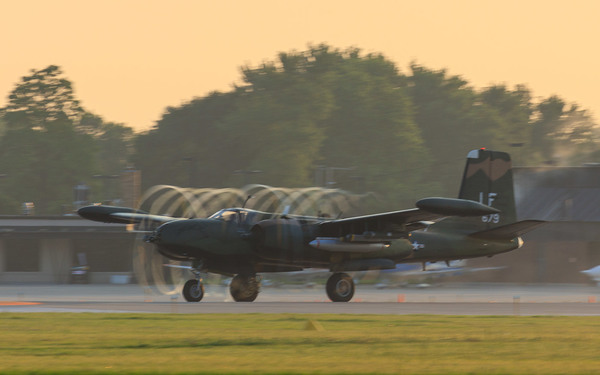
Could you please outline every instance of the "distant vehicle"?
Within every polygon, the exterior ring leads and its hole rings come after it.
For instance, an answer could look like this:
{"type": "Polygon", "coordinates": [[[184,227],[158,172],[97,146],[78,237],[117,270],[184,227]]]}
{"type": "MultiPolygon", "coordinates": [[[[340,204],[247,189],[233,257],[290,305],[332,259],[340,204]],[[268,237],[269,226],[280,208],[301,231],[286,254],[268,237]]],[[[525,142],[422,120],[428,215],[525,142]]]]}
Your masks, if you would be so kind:
{"type": "Polygon", "coordinates": [[[197,302],[203,298],[204,288],[200,276],[201,272],[210,272],[234,277],[229,286],[233,300],[241,302],[252,302],[258,297],[260,286],[259,274],[271,272],[292,272],[310,268],[328,269],[333,274],[327,279],[326,292],[333,302],[346,302],[352,299],[355,289],[354,280],[345,272],[395,269],[397,263],[421,263],[424,270],[428,262],[443,262],[478,257],[488,257],[519,248],[523,242],[519,236],[544,223],[536,220],[516,221],[511,162],[508,153],[480,149],[469,152],[458,199],[433,197],[419,200],[413,209],[340,219],[261,212],[243,208],[230,208],[221,210],[206,219],[188,219],[154,215],[129,208],[106,206],[88,206],[77,211],[81,217],[96,221],[127,224],[135,223],[159,225],[146,239],[148,243],[153,243],[161,254],[173,260],[193,262],[190,270],[196,277],[186,282],[182,291],[186,301],[197,302]]]}
{"type": "Polygon", "coordinates": [[[600,286],[600,265],[597,266],[590,269],[581,271],[581,273],[584,273],[595,281],[596,281],[597,285],[600,286]]]}
{"type": "Polygon", "coordinates": [[[86,256],[85,253],[78,253],[77,256],[78,261],[78,265],[71,267],[70,272],[70,283],[75,284],[89,284],[90,280],[89,267],[87,264],[86,256]]]}

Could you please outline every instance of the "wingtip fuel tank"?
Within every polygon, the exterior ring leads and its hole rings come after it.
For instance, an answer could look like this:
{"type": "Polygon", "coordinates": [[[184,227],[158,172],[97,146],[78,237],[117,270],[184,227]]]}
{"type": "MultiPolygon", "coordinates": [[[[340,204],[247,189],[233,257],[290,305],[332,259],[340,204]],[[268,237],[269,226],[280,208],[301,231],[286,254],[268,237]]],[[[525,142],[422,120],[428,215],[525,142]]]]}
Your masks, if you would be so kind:
{"type": "Polygon", "coordinates": [[[146,213],[141,211],[130,208],[124,207],[109,206],[99,205],[91,205],[80,208],[77,212],[79,216],[86,219],[100,222],[111,223],[128,224],[132,222],[131,219],[125,218],[119,218],[113,215],[115,214],[124,213],[146,213]]]}

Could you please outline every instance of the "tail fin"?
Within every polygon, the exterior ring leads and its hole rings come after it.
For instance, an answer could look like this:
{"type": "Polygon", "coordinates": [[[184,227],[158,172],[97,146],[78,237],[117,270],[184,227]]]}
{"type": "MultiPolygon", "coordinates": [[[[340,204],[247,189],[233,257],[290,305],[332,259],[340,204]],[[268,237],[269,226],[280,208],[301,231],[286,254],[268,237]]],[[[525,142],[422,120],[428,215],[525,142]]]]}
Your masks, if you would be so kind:
{"type": "Polygon", "coordinates": [[[440,222],[440,229],[449,226],[453,228],[476,232],[491,229],[516,222],[516,213],[510,155],[505,152],[477,149],[468,153],[466,165],[459,194],[459,199],[476,201],[500,210],[500,212],[483,216],[464,218],[452,217],[440,222]]]}
{"type": "Polygon", "coordinates": [[[503,152],[481,149],[471,151],[467,156],[467,161],[458,198],[477,201],[486,205],[491,206],[501,211],[501,213],[492,215],[488,218],[482,218],[481,221],[488,224],[492,227],[508,224],[516,221],[516,214],[511,159],[509,153],[503,152]]]}

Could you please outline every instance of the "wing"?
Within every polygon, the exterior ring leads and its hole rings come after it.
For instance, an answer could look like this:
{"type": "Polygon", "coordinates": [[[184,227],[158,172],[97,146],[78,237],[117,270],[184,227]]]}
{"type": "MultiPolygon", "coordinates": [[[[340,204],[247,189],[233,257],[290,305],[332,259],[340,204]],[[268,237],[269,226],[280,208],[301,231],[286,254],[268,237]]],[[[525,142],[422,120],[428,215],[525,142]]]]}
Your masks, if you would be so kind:
{"type": "Polygon", "coordinates": [[[353,235],[350,241],[381,241],[386,239],[404,237],[408,232],[426,227],[425,221],[430,221],[449,216],[478,216],[500,212],[496,209],[472,200],[433,197],[421,199],[415,203],[418,208],[390,212],[330,221],[321,223],[319,235],[323,237],[339,237],[353,235]],[[369,235],[369,233],[378,233],[380,237],[376,239],[369,235]],[[381,238],[382,233],[387,238],[381,238]]]}
{"type": "Polygon", "coordinates": [[[425,221],[432,221],[446,216],[447,215],[437,214],[422,210],[418,208],[404,210],[363,216],[322,222],[319,226],[319,235],[323,237],[340,237],[348,235],[358,235],[371,232],[380,233],[394,233],[398,237],[402,237],[408,232],[426,227],[425,221]]]}
{"type": "Polygon", "coordinates": [[[93,205],[81,208],[77,211],[80,216],[89,220],[108,223],[131,224],[146,223],[150,225],[158,225],[175,220],[181,220],[181,218],[174,218],[169,216],[153,215],[143,211],[125,207],[108,206],[98,205],[93,205]]]}

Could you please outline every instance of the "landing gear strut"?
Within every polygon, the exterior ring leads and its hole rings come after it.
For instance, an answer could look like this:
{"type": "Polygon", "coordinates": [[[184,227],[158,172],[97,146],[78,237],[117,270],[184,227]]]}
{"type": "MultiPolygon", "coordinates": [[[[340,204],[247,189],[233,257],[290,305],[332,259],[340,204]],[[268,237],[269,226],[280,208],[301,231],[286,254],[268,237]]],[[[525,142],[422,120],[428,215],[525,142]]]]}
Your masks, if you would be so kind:
{"type": "Polygon", "coordinates": [[[259,280],[256,275],[245,275],[237,274],[232,280],[230,286],[230,293],[235,302],[250,302],[254,301],[257,297],[259,293],[260,289],[260,285],[259,280]]]}
{"type": "Polygon", "coordinates": [[[347,302],[351,300],[354,294],[355,288],[354,283],[352,279],[348,274],[344,273],[334,273],[328,280],[326,286],[326,290],[327,294],[331,301],[336,302],[347,302]]]}
{"type": "Polygon", "coordinates": [[[199,262],[193,265],[190,270],[194,275],[196,279],[191,279],[187,281],[184,285],[182,293],[187,302],[197,302],[201,301],[204,295],[204,288],[201,276],[200,271],[203,267],[203,262],[199,262]]]}

